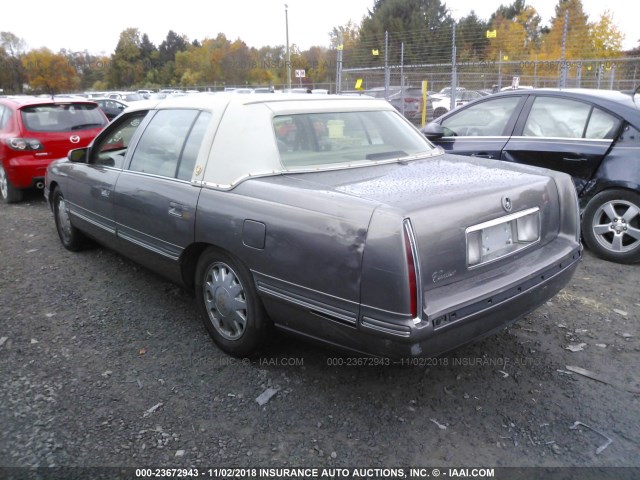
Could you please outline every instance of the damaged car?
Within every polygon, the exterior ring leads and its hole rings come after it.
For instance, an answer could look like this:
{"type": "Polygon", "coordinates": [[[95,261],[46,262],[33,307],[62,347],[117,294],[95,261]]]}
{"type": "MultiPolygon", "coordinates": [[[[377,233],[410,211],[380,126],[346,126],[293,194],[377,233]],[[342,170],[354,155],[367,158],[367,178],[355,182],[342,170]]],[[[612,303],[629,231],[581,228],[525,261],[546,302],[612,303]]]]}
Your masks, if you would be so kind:
{"type": "Polygon", "coordinates": [[[48,167],[45,189],[61,242],[68,250],[79,250],[92,238],[192,291],[207,330],[220,350],[237,357],[254,355],[264,349],[274,331],[292,333],[304,339],[362,354],[391,358],[436,356],[505,327],[549,300],[568,283],[581,258],[578,203],[571,178],[563,173],[534,167],[446,154],[434,146],[386,101],[362,97],[295,95],[217,95],[169,99],[130,107],[101,132],[89,147],[74,150],[48,167]]]}

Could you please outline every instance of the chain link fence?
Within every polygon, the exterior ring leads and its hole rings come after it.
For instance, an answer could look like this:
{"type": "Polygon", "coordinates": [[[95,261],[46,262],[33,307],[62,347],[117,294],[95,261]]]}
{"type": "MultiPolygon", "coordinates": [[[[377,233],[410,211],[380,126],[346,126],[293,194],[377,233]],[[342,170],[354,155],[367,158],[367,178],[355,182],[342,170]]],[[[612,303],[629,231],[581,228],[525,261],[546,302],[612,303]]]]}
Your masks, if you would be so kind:
{"type": "Polygon", "coordinates": [[[515,84],[537,88],[560,88],[564,68],[566,72],[565,88],[589,88],[619,90],[631,90],[636,88],[640,82],[640,58],[628,58],[555,61],[503,60],[491,62],[467,62],[457,63],[454,70],[452,63],[442,63],[411,65],[396,65],[362,68],[342,68],[340,91],[353,91],[357,82],[365,91],[372,88],[400,86],[420,86],[426,79],[429,91],[437,91],[453,85],[471,90],[498,90],[515,84]]]}

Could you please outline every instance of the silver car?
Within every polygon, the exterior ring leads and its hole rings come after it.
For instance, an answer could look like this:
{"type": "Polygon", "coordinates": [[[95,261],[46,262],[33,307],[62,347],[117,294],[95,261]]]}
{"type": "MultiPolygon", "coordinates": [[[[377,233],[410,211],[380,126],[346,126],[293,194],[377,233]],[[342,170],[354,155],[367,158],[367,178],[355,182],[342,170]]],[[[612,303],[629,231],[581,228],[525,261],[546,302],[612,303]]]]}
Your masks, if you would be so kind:
{"type": "Polygon", "coordinates": [[[391,358],[438,355],[508,325],[551,298],[569,281],[581,256],[578,209],[574,187],[568,175],[539,168],[447,154],[434,146],[387,102],[370,98],[304,95],[221,95],[175,98],[132,106],[99,134],[90,147],[71,151],[67,158],[54,162],[47,171],[45,190],[62,244],[69,250],[79,250],[90,237],[194,291],[204,323],[216,344],[229,355],[244,356],[259,353],[274,330],[282,330],[347,350],[391,358]]]}

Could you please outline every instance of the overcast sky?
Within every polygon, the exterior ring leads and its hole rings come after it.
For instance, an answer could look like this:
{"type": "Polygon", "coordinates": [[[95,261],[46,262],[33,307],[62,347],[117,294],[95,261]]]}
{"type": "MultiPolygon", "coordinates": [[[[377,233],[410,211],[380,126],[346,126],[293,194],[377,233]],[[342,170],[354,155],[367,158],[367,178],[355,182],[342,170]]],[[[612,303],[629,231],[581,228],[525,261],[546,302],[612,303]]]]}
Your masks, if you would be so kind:
{"type": "MultiPolygon", "coordinates": [[[[110,55],[116,47],[120,32],[132,26],[147,34],[156,47],[165,39],[169,30],[187,36],[189,40],[213,38],[221,31],[231,40],[239,38],[252,47],[284,45],[286,41],[285,4],[288,3],[289,40],[304,50],[314,45],[329,46],[329,33],[334,26],[345,25],[350,19],[359,24],[375,0],[323,0],[316,2],[308,0],[182,0],[166,3],[130,0],[112,0],[102,3],[74,0],[43,0],[25,1],[5,0],[0,8],[0,31],[9,31],[26,41],[28,49],[46,47],[55,52],[63,48],[68,50],[110,55]]],[[[612,12],[614,20],[625,36],[624,48],[638,47],[640,8],[639,0],[583,0],[584,9],[593,23],[607,7],[612,12]]],[[[455,19],[467,16],[473,8],[480,19],[487,19],[500,4],[510,4],[514,0],[443,0],[455,19]]],[[[547,25],[555,10],[556,0],[539,0],[531,3],[547,25]]]]}

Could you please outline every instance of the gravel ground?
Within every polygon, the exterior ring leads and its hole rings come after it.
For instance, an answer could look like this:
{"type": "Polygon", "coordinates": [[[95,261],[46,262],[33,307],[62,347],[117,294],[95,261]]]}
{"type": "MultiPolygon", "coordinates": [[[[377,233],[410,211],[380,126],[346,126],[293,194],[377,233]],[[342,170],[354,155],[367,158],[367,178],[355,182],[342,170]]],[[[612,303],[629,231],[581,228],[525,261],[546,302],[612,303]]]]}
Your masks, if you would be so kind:
{"type": "Polygon", "coordinates": [[[640,380],[638,375],[640,344],[640,265],[626,266],[601,261],[587,252],[572,282],[558,296],[507,331],[437,359],[426,359],[413,366],[353,365],[363,361],[283,336],[264,356],[251,361],[231,359],[215,348],[199,318],[191,295],[107,249],[97,246],[76,254],[64,250],[56,235],[53,218],[41,196],[35,193],[24,203],[0,207],[0,466],[259,467],[332,467],[483,466],[567,466],[640,467],[640,380]],[[568,371],[572,365],[599,375],[600,381],[568,371]],[[607,436],[612,441],[603,451],[607,436]]]}

